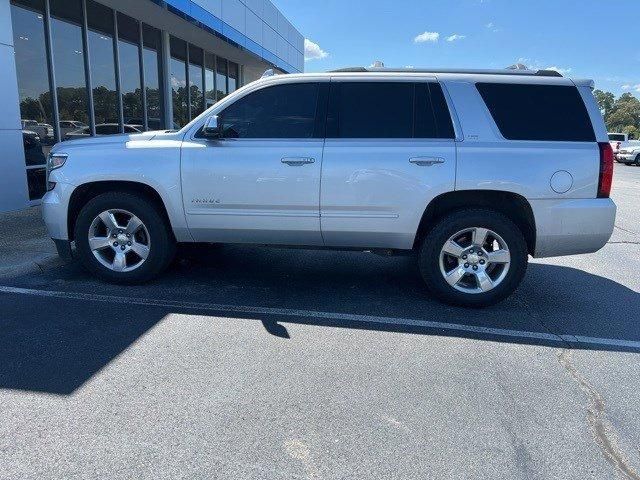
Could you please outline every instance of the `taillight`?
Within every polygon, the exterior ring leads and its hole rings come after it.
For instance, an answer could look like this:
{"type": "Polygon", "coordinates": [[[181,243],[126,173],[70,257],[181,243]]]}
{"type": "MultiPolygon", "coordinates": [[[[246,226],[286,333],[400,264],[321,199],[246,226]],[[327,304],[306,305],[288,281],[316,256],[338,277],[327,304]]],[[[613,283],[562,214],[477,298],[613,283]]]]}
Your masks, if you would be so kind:
{"type": "Polygon", "coordinates": [[[600,155],[600,169],[598,189],[598,198],[609,198],[610,196],[612,186],[613,176],[614,155],[612,146],[608,143],[599,143],[600,155]]]}

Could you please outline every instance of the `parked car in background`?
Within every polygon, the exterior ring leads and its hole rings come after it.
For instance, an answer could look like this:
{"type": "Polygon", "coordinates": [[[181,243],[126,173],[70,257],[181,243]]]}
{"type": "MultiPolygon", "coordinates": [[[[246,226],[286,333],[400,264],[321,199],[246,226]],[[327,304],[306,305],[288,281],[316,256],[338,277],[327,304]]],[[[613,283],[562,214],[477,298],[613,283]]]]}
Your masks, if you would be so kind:
{"type": "Polygon", "coordinates": [[[618,154],[616,155],[616,159],[619,163],[623,163],[623,164],[640,166],[640,142],[638,142],[638,145],[629,144],[625,147],[619,150],[618,154]]]}
{"type": "Polygon", "coordinates": [[[40,138],[40,141],[45,144],[49,144],[53,142],[54,136],[54,131],[52,126],[48,124],[44,123],[40,123],[34,120],[26,120],[22,119],[21,122],[23,130],[28,130],[37,133],[40,138]]]}
{"type": "MultiPolygon", "coordinates": [[[[120,125],[116,123],[108,123],[96,125],[96,135],[112,135],[121,134],[120,125]]],[[[78,130],[68,133],[64,138],[64,140],[68,140],[84,138],[91,136],[90,127],[86,126],[78,130]]],[[[142,125],[124,125],[124,130],[126,134],[142,133],[143,129],[142,125]]]]}
{"type": "Polygon", "coordinates": [[[551,71],[397,71],[380,68],[358,68],[322,74],[298,74],[265,77],[234,92],[178,131],[99,137],[57,144],[49,157],[49,191],[42,200],[45,223],[61,255],[69,257],[75,241],[75,255],[88,270],[105,281],[127,284],[149,281],[166,269],[180,243],[232,243],[372,251],[387,255],[414,255],[427,288],[440,300],[461,306],[478,307],[494,304],[508,297],[524,279],[529,255],[539,258],[596,252],[606,245],[613,231],[617,207],[610,198],[613,173],[613,153],[591,81],[569,79],[551,71]]]}
{"type": "Polygon", "coordinates": [[[74,131],[87,127],[85,123],[77,121],[65,120],[59,121],[60,131],[60,138],[65,139],[67,134],[74,131]]]}
{"type": "Polygon", "coordinates": [[[23,130],[22,132],[26,166],[33,166],[44,165],[48,162],[42,148],[41,138],[36,132],[28,130],[23,130]]]}
{"type": "Polygon", "coordinates": [[[615,159],[620,163],[627,163],[623,162],[619,159],[619,155],[621,150],[631,146],[640,146],[640,141],[634,139],[627,134],[623,133],[608,133],[609,140],[611,145],[613,149],[615,159]]]}
{"type": "MultiPolygon", "coordinates": [[[[162,119],[158,118],[149,117],[147,120],[148,130],[153,131],[164,130],[162,119]]],[[[131,118],[125,118],[125,124],[137,126],[142,130],[144,129],[144,120],[139,117],[135,117],[131,118]]]]}

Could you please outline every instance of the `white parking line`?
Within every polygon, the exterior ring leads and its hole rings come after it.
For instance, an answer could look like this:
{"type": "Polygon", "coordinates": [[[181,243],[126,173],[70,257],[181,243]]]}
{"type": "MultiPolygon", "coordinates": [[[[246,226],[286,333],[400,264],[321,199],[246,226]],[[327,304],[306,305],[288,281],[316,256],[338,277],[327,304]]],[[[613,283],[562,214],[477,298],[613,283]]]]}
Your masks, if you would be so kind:
{"type": "Polygon", "coordinates": [[[411,326],[444,331],[473,333],[522,339],[541,340],[566,345],[567,343],[591,345],[614,346],[632,349],[640,349],[640,342],[614,339],[545,333],[448,323],[414,319],[364,315],[279,308],[245,306],[192,302],[170,301],[151,299],[80,293],[30,289],[6,286],[0,286],[0,293],[95,302],[169,308],[184,310],[206,311],[219,313],[223,312],[258,315],[271,315],[304,318],[316,318],[374,324],[402,326],[411,326]]]}

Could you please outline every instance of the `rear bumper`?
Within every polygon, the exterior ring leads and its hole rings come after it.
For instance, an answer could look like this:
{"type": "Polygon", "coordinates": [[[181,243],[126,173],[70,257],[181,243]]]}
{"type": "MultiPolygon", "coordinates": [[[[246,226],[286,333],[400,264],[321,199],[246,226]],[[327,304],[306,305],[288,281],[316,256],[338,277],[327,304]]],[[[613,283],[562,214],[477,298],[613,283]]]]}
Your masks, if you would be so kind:
{"type": "Polygon", "coordinates": [[[537,236],[535,254],[536,258],[592,253],[597,251],[604,247],[611,237],[614,228],[616,213],[616,204],[610,199],[576,199],[574,200],[532,200],[531,204],[536,222],[537,236]]]}

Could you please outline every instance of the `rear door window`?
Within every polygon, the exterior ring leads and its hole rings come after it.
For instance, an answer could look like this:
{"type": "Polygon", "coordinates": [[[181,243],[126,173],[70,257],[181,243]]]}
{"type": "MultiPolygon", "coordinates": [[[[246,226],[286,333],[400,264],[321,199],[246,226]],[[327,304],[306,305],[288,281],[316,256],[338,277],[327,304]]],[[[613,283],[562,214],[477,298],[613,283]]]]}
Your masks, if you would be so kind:
{"type": "Polygon", "coordinates": [[[378,138],[413,138],[413,109],[414,87],[412,83],[390,82],[336,82],[331,85],[327,131],[327,136],[331,138],[350,138],[355,139],[378,138]]]}
{"type": "Polygon", "coordinates": [[[434,83],[426,83],[422,84],[416,84],[415,99],[415,113],[414,138],[429,138],[454,139],[455,135],[450,113],[440,84],[434,83]]]}
{"type": "Polygon", "coordinates": [[[440,85],[436,83],[390,82],[332,82],[327,120],[327,138],[372,139],[455,138],[450,114],[440,85]]]}
{"type": "Polygon", "coordinates": [[[572,86],[484,83],[478,83],[477,87],[501,133],[508,140],[586,142],[595,142],[595,135],[588,112],[577,88],[572,86]]]}

